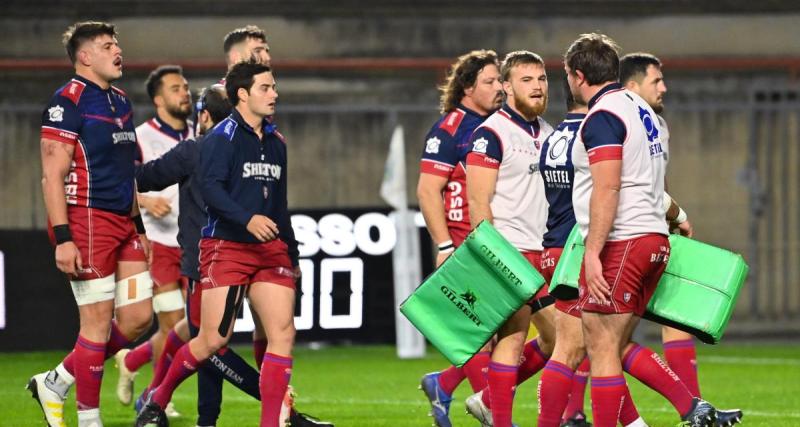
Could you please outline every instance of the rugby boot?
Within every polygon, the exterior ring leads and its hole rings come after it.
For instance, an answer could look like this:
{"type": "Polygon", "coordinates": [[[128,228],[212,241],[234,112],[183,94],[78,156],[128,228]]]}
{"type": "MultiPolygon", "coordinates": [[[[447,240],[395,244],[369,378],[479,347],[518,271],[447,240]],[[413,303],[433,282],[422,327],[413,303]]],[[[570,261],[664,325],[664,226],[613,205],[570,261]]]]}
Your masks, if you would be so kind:
{"type": "Polygon", "coordinates": [[[69,387],[60,387],[57,377],[57,372],[53,370],[34,375],[27,384],[26,389],[30,391],[32,396],[39,404],[49,427],[66,427],[63,416],[64,403],[66,399],[66,392],[69,387]]]}
{"type": "Polygon", "coordinates": [[[730,410],[716,410],[716,427],[730,427],[736,424],[740,423],[743,417],[743,412],[739,409],[734,409],[730,410]]]}
{"type": "Polygon", "coordinates": [[[114,355],[115,361],[115,367],[117,367],[119,371],[118,381],[116,388],[116,395],[121,404],[127,406],[131,404],[132,400],[134,384],[134,380],[137,374],[137,371],[130,371],[125,364],[125,356],[131,351],[128,349],[122,349],[114,355]]]}
{"type": "Polygon", "coordinates": [[[452,396],[446,393],[441,389],[439,381],[440,372],[433,372],[423,375],[419,389],[423,391],[430,403],[432,409],[429,415],[433,417],[434,421],[434,426],[443,427],[453,427],[449,418],[449,408],[452,400],[452,396]]]}
{"type": "Polygon", "coordinates": [[[695,397],[693,401],[692,409],[686,414],[681,417],[682,421],[680,425],[688,427],[715,427],[716,417],[716,410],[710,403],[699,398],[695,397]]]}
{"type": "Polygon", "coordinates": [[[588,422],[585,414],[581,411],[576,411],[572,416],[564,421],[561,425],[561,427],[591,427],[592,423],[588,422]]]}

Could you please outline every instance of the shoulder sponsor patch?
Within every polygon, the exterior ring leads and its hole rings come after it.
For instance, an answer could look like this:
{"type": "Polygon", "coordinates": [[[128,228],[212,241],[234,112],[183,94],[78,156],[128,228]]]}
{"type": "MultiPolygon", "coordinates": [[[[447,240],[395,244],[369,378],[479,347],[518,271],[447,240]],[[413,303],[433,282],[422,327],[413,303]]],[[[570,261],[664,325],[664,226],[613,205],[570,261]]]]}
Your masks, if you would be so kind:
{"type": "Polygon", "coordinates": [[[61,105],[57,105],[48,109],[49,119],[49,121],[54,122],[62,122],[63,120],[64,109],[61,105]]]}
{"type": "Polygon", "coordinates": [[[472,151],[485,154],[487,151],[488,144],[488,140],[485,138],[481,137],[473,142],[473,146],[472,151]]]}
{"type": "Polygon", "coordinates": [[[430,154],[436,154],[439,152],[439,148],[441,144],[441,140],[439,138],[435,137],[430,137],[426,142],[426,146],[425,151],[430,154]]]}

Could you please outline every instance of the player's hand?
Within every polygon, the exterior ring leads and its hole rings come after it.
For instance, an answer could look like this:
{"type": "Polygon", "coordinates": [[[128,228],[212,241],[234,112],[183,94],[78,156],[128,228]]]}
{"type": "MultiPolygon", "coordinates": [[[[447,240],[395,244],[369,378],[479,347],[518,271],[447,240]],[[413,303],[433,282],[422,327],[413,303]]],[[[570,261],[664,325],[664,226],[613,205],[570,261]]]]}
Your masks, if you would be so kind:
{"type": "Polygon", "coordinates": [[[604,277],[602,265],[598,255],[594,255],[586,253],[584,257],[584,268],[585,280],[590,296],[591,297],[603,304],[610,304],[609,299],[611,296],[611,289],[604,277]]]}
{"type": "Polygon", "coordinates": [[[692,238],[693,236],[693,228],[689,220],[688,219],[678,224],[674,224],[674,226],[678,228],[680,235],[684,236],[685,237],[692,238]]]}
{"type": "Polygon", "coordinates": [[[152,265],[153,257],[152,245],[148,239],[145,234],[139,234],[138,236],[142,246],[148,265],[148,266],[152,265]]]}
{"type": "Polygon", "coordinates": [[[71,276],[77,276],[83,268],[82,265],[82,260],[78,249],[74,242],[68,241],[56,246],[55,255],[56,265],[59,270],[71,276]]]}
{"type": "Polygon", "coordinates": [[[450,255],[452,255],[453,251],[448,251],[450,252],[440,252],[437,254],[435,267],[439,267],[450,255]]]}
{"type": "Polygon", "coordinates": [[[143,200],[147,200],[144,205],[145,209],[149,212],[156,218],[162,218],[167,215],[171,212],[171,207],[170,202],[168,199],[161,197],[147,197],[143,200]]]}
{"type": "Polygon", "coordinates": [[[261,242],[265,242],[273,240],[278,237],[278,229],[276,224],[268,217],[261,215],[253,215],[246,227],[248,232],[249,232],[261,242]]]}

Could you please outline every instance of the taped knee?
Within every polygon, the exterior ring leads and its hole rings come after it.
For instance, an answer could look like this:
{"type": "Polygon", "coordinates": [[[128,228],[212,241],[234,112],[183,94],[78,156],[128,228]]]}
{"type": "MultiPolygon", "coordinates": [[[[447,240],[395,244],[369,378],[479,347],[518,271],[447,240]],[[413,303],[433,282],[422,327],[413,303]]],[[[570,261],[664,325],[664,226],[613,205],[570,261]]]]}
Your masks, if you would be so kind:
{"type": "Polygon", "coordinates": [[[153,281],[148,271],[144,271],[116,282],[116,286],[115,307],[121,307],[149,299],[153,297],[153,281]]]}
{"type": "Polygon", "coordinates": [[[115,284],[113,274],[105,277],[101,278],[80,281],[76,280],[71,280],[70,282],[74,297],[78,306],[111,300],[115,298],[115,284]]]}
{"type": "Polygon", "coordinates": [[[171,290],[153,295],[153,309],[155,313],[176,311],[184,309],[184,301],[182,293],[180,289],[171,290]]]}

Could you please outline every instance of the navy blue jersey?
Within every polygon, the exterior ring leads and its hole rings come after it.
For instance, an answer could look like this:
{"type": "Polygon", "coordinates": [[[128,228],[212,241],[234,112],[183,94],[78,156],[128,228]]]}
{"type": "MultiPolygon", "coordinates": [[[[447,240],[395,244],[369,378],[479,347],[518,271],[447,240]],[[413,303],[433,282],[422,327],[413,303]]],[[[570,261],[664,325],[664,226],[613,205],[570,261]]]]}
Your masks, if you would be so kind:
{"type": "Polygon", "coordinates": [[[425,149],[422,155],[420,166],[420,172],[435,175],[449,179],[443,195],[445,211],[448,228],[470,231],[470,225],[466,194],[466,170],[465,166],[466,156],[470,149],[469,139],[474,130],[487,118],[459,104],[457,108],[441,117],[433,126],[426,137],[425,149]]]}
{"type": "Polygon", "coordinates": [[[288,245],[290,254],[296,252],[296,243],[289,218],[287,204],[287,148],[283,137],[267,119],[262,122],[263,138],[259,139],[253,128],[245,122],[236,108],[230,116],[214,127],[202,147],[200,169],[201,182],[208,220],[202,231],[203,238],[215,238],[246,243],[260,243],[245,227],[254,214],[266,215],[277,224],[280,239],[288,245]]]}
{"type": "Polygon", "coordinates": [[[66,204],[95,208],[126,215],[131,211],[134,194],[134,163],[142,158],[138,148],[133,120],[132,105],[124,92],[114,87],[103,89],[87,79],[76,75],[70,82],[58,89],[43,112],[41,138],[57,141],[74,146],[73,160],[65,182],[66,204]]]}
{"type": "Polygon", "coordinates": [[[542,147],[539,164],[539,169],[543,177],[545,186],[545,194],[549,205],[548,209],[547,230],[544,235],[543,244],[544,248],[564,247],[569,234],[576,223],[572,201],[572,189],[574,178],[574,169],[571,154],[578,130],[586,114],[568,113],[565,119],[545,141],[542,147]]]}

